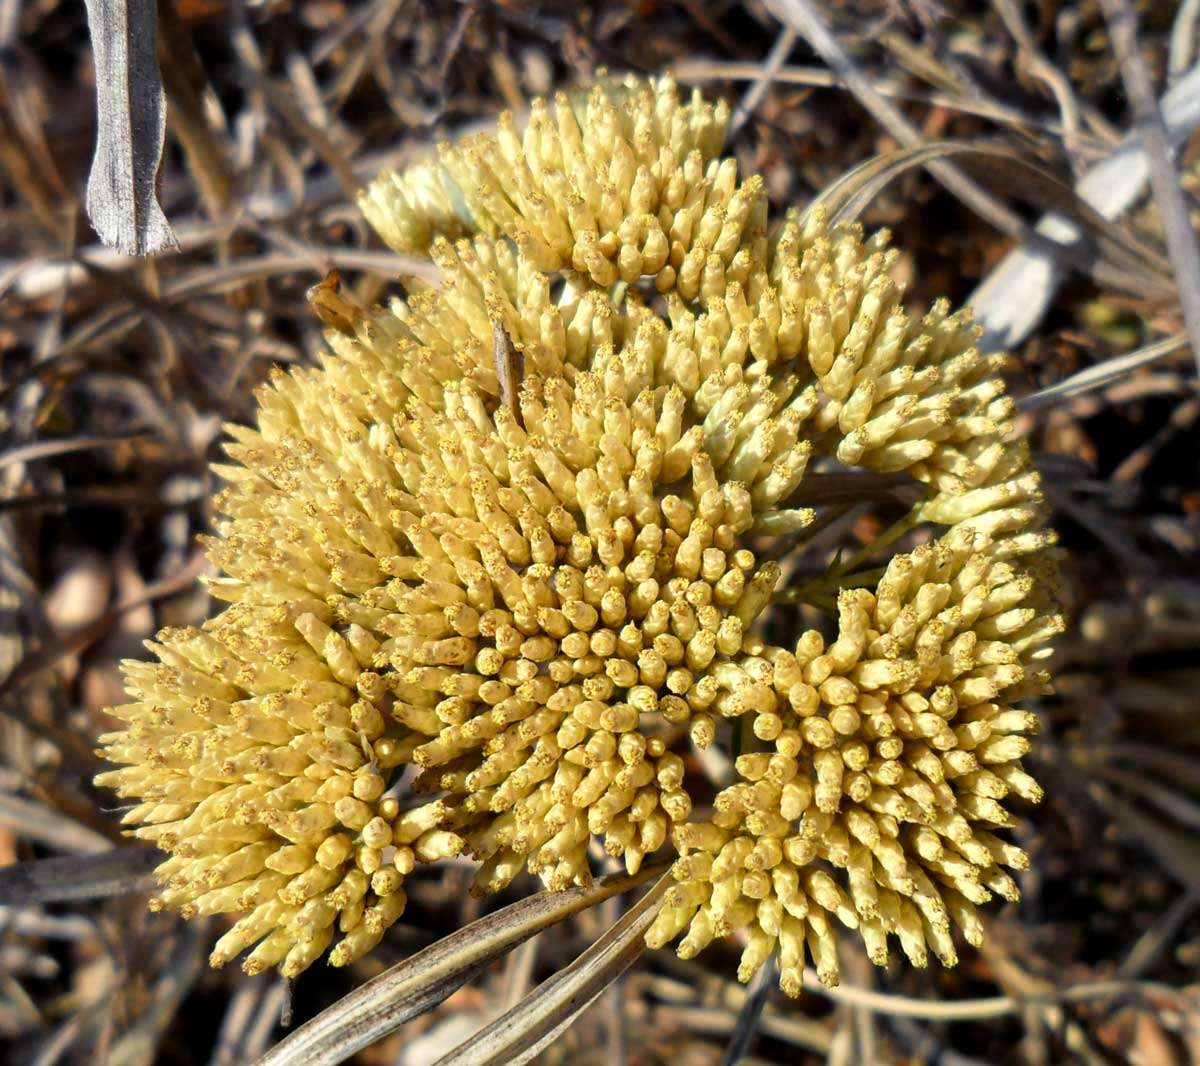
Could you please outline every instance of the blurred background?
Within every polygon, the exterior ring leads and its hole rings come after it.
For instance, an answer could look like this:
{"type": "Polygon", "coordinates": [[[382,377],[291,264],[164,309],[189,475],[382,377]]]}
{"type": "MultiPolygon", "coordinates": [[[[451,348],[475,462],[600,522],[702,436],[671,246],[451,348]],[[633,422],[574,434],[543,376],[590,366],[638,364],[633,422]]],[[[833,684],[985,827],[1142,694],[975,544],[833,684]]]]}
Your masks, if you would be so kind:
{"type": "MultiPolygon", "coordinates": [[[[538,95],[591,81],[599,69],[670,72],[735,106],[729,147],[745,173],[763,174],[774,209],[801,204],[858,163],[918,138],[980,140],[1009,147],[1070,186],[1119,150],[1127,161],[1100,183],[1125,231],[1172,257],[1157,201],[1122,147],[1135,122],[1125,85],[1133,62],[1174,106],[1165,110],[1192,229],[1200,220],[1199,116],[1200,2],[1138,2],[1134,57],[1119,61],[1109,21],[1125,0],[764,2],[757,0],[581,0],[540,4],[509,0],[160,0],[158,52],[169,110],[158,194],[180,248],[141,260],[101,247],[82,209],[96,133],[95,76],[84,5],[73,0],[0,0],[0,867],[56,856],[95,856],[122,845],[112,796],[92,789],[94,737],[111,726],[102,708],[122,699],[117,664],[163,625],[199,624],[210,611],[195,536],[206,529],[222,423],[253,418],[253,390],[273,366],[313,362],[323,342],[304,292],[334,267],[362,303],[403,291],[401,274],[424,269],[388,253],[359,216],[353,196],[367,179],[538,95]],[[805,15],[813,14],[870,94],[848,92],[805,15]]],[[[1055,654],[1056,694],[1035,707],[1044,723],[1033,770],[1047,792],[1017,835],[1033,858],[1020,903],[988,910],[988,942],[953,971],[875,970],[847,937],[842,990],[766,996],[746,1063],[1200,1064],[1200,391],[1179,296],[1006,261],[1014,240],[919,168],[906,170],[870,202],[863,223],[892,228],[912,305],[943,295],[962,303],[987,279],[988,329],[1015,340],[1010,375],[1065,550],[1062,592],[1073,622],[1055,654]],[[1125,360],[1095,388],[1086,371],[1174,336],[1174,350],[1125,360]]],[[[409,879],[410,908],[374,953],[346,972],[316,965],[290,990],[277,977],[208,970],[205,960],[219,924],[145,911],[145,859],[121,873],[126,892],[100,899],[36,904],[9,892],[0,906],[0,1047],[12,1063],[248,1063],[280,1037],[283,1005],[301,1022],[375,973],[535,885],[526,876],[495,902],[468,899],[469,869],[445,863],[409,879]]],[[[735,981],[737,946],[716,946],[691,963],[651,951],[542,1057],[544,1062],[708,1066],[725,1061],[746,993],[735,981]]],[[[592,942],[621,912],[614,899],[527,943],[429,1013],[352,1061],[407,1066],[430,1063],[592,942]]],[[[1030,224],[1042,215],[1044,190],[1007,187],[993,178],[989,189],[1030,224]]],[[[867,516],[846,537],[872,535],[867,516]]]]}

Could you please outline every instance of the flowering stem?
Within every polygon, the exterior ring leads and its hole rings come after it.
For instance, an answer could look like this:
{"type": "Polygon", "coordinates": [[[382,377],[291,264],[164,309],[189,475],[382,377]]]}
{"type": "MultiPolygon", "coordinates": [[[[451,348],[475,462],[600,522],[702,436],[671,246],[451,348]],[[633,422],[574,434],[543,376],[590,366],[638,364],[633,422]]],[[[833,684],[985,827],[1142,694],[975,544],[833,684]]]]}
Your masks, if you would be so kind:
{"type": "Polygon", "coordinates": [[[786,590],[774,597],[774,602],[805,602],[824,610],[836,613],[837,593],[842,589],[874,586],[886,569],[881,567],[842,576],[836,576],[831,572],[821,577],[786,590]]]}
{"type": "Polygon", "coordinates": [[[924,501],[920,501],[880,535],[844,559],[838,559],[823,576],[784,590],[772,598],[774,602],[804,602],[832,614],[837,612],[837,592],[844,588],[854,588],[872,585],[883,575],[884,568],[856,571],[859,565],[909,532],[923,521],[924,501]]]}
{"type": "Polygon", "coordinates": [[[830,614],[837,614],[836,596],[827,577],[823,577],[784,590],[773,597],[772,603],[793,603],[802,602],[830,614]]]}
{"type": "Polygon", "coordinates": [[[829,577],[837,579],[850,572],[872,555],[893,543],[923,521],[924,500],[912,507],[908,513],[872,541],[864,545],[849,557],[836,563],[829,571],[829,577]]]}

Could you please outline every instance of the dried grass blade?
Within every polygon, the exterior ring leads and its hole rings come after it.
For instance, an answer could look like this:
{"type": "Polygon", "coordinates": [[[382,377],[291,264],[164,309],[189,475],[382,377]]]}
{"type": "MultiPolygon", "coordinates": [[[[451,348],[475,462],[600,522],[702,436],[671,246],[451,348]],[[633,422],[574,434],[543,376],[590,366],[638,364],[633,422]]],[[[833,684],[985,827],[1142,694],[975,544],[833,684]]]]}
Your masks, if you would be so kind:
{"type": "Polygon", "coordinates": [[[110,851],[114,845],[108,837],[61,811],[37,799],[27,798],[0,790],[0,824],[20,836],[37,842],[59,851],[77,854],[93,854],[110,851]]]}
{"type": "Polygon", "coordinates": [[[290,1034],[258,1060],[254,1066],[333,1066],[441,1002],[485,965],[543,929],[620,892],[627,891],[662,869],[649,868],[634,876],[618,875],[601,878],[591,886],[558,892],[543,891],[482,918],[448,936],[368,982],[290,1034]]]}
{"type": "Polygon", "coordinates": [[[1092,789],[1092,794],[1129,835],[1143,843],[1156,857],[1163,867],[1192,889],[1200,889],[1200,848],[1194,832],[1176,827],[1160,815],[1151,816],[1142,812],[1109,789],[1096,784],[1092,789]]]}
{"type": "Polygon", "coordinates": [[[736,1024],[722,1059],[722,1066],[738,1066],[747,1055],[759,1030],[767,1000],[778,979],[778,968],[776,959],[773,954],[753,978],[747,991],[746,997],[738,1014],[736,1024]]]}
{"type": "Polygon", "coordinates": [[[436,1066],[521,1066],[530,1061],[576,1020],[645,949],[644,936],[657,914],[662,896],[671,878],[665,873],[654,886],[590,948],[573,963],[542,984],[518,1005],[437,1061],[436,1066]]]}
{"type": "Polygon", "coordinates": [[[97,143],[87,187],[87,213],[101,241],[129,255],[150,255],[178,245],[156,198],[156,179],[161,160],[165,130],[165,97],[156,55],[156,16],[154,0],[85,0],[94,55],[97,92],[97,143]]]}
{"type": "Polygon", "coordinates": [[[1150,164],[1150,184],[1159,211],[1171,264],[1174,269],[1181,311],[1192,342],[1194,354],[1200,370],[1200,248],[1177,172],[1173,163],[1164,122],[1155,96],[1148,69],[1141,55],[1137,17],[1127,0],[1100,0],[1133,114],[1135,132],[1140,136],[1144,152],[1150,164]]]}
{"type": "Polygon", "coordinates": [[[1107,360],[1095,366],[1086,369],[1020,400],[1019,405],[1022,410],[1030,411],[1038,409],[1061,399],[1100,388],[1126,375],[1135,369],[1163,358],[1187,347],[1190,339],[1184,334],[1177,334],[1133,351],[1107,360]]]}
{"type": "Polygon", "coordinates": [[[940,159],[955,157],[986,185],[1014,191],[1034,206],[1070,217],[1090,239],[1092,248],[1081,247],[1078,239],[1068,244],[1044,240],[1053,252],[1100,279],[1141,294],[1168,294],[1173,288],[1169,263],[1119,225],[1103,217],[1068,185],[1011,149],[995,145],[936,140],[881,154],[859,165],[826,188],[812,201],[825,207],[831,223],[854,221],[886,185],[910,170],[940,159]]]}
{"type": "Polygon", "coordinates": [[[0,516],[0,687],[17,668],[25,655],[31,639],[45,624],[41,611],[41,603],[37,588],[25,569],[14,520],[8,516],[0,516]]]}
{"type": "MultiPolygon", "coordinates": [[[[810,0],[766,0],[766,6],[779,19],[797,30],[845,84],[866,110],[902,144],[919,152],[923,141],[921,133],[898,108],[880,94],[851,59],[832,32],[821,14],[810,0]]],[[[933,157],[923,163],[939,182],[978,215],[1008,235],[1026,242],[1035,242],[1046,252],[1060,255],[1107,285],[1128,290],[1130,281],[1106,262],[1096,262],[1078,254],[1070,247],[1060,247],[1048,241],[1039,241],[1038,236],[1008,204],[982,187],[948,159],[933,157]]],[[[1134,289],[1138,295],[1174,295],[1169,276],[1164,282],[1134,289]]],[[[1141,280],[1144,274],[1139,263],[1133,277],[1141,280]]]]}
{"type": "MultiPolygon", "coordinates": [[[[979,345],[984,351],[1015,347],[1035,329],[1051,303],[1064,274],[1060,264],[1041,250],[1023,246],[1008,253],[967,299],[985,331],[979,345]]],[[[1080,196],[1107,218],[1116,219],[1134,203],[1145,188],[1149,174],[1149,162],[1136,131],[1126,137],[1118,148],[1090,169],[1075,187],[1080,196]]],[[[1171,147],[1178,148],[1200,123],[1200,66],[1194,66],[1162,98],[1161,109],[1171,147]]],[[[1051,214],[1038,221],[1036,232],[1067,241],[1075,236],[1075,228],[1067,219],[1051,214]]]]}
{"type": "MultiPolygon", "coordinates": [[[[16,663],[7,674],[0,670],[0,699],[68,655],[81,650],[102,637],[121,616],[145,604],[186,589],[195,582],[206,566],[206,560],[201,552],[197,552],[179,571],[145,588],[138,596],[119,602],[106,610],[100,617],[39,646],[16,663]]],[[[69,730],[41,723],[38,730],[49,736],[65,750],[90,751],[83,738],[69,730]]],[[[0,714],[5,713],[0,706],[0,714]]]]}
{"type": "Polygon", "coordinates": [[[829,184],[814,197],[808,209],[809,213],[818,206],[825,208],[830,225],[855,221],[886,185],[909,171],[923,166],[930,161],[962,151],[964,145],[959,142],[945,141],[927,141],[881,153],[857,165],[829,184]]]}
{"type": "Polygon", "coordinates": [[[164,856],[154,846],[136,846],[116,849],[93,855],[43,859],[0,868],[0,905],[20,905],[100,898],[142,891],[154,885],[149,874],[164,856]]]}
{"type": "Polygon", "coordinates": [[[110,447],[142,440],[148,437],[148,433],[131,433],[133,434],[106,436],[84,435],[72,438],[59,438],[39,440],[13,448],[0,454],[0,468],[88,450],[110,447]]]}

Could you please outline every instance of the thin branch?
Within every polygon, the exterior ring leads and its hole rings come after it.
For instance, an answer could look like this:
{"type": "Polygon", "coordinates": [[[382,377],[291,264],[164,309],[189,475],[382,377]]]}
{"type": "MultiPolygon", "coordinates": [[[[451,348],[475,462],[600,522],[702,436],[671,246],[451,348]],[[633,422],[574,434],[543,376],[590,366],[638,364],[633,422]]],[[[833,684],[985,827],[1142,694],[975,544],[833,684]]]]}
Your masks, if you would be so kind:
{"type": "Polygon", "coordinates": [[[1055,384],[1019,400],[1018,405],[1022,410],[1029,411],[1036,410],[1062,399],[1095,390],[1127,375],[1137,368],[1153,363],[1187,347],[1189,339],[1183,333],[1150,344],[1127,354],[1115,357],[1081,371],[1055,384]]]}
{"type": "Polygon", "coordinates": [[[1169,985],[1153,982],[1118,980],[1081,983],[1047,996],[1002,996],[942,1002],[877,992],[846,985],[828,988],[821,984],[815,971],[806,967],[804,974],[805,988],[836,1002],[846,1003],[881,1014],[943,1022],[960,1022],[977,1021],[1019,1014],[1030,1005],[1045,1004],[1066,1004],[1126,997],[1139,997],[1151,993],[1173,997],[1180,996],[1179,990],[1169,985]]]}
{"type": "Polygon", "coordinates": [[[1015,0],[991,0],[994,6],[1019,49],[1019,55],[1028,67],[1029,71],[1046,85],[1057,101],[1062,119],[1064,144],[1073,162],[1077,162],[1080,130],[1080,106],[1067,76],[1045,57],[1039,50],[1015,0]]]}
{"type": "MultiPolygon", "coordinates": [[[[1008,253],[967,299],[984,330],[978,346],[985,351],[1015,347],[1035,329],[1049,307],[1065,273],[1063,265],[1040,248],[1020,247],[1008,253]]],[[[1136,130],[1124,139],[1119,147],[1090,169],[1075,187],[1080,197],[1106,219],[1117,219],[1142,195],[1150,167],[1136,130]]],[[[1181,145],[1200,124],[1200,65],[1193,66],[1164,96],[1161,104],[1169,141],[1176,146],[1181,145]]],[[[1049,212],[1035,225],[1037,233],[1068,241],[1078,237],[1078,227],[1061,213],[1049,212]]]]}
{"type": "Polygon", "coordinates": [[[797,35],[794,29],[789,26],[785,26],[758,72],[753,83],[747,90],[733,111],[728,127],[728,134],[731,138],[741,127],[756,109],[790,53],[795,43],[797,35]]]}
{"type": "MultiPolygon", "coordinates": [[[[1060,137],[1063,131],[1061,122],[1027,112],[999,101],[975,99],[940,91],[912,90],[876,77],[871,83],[881,95],[891,98],[960,112],[988,119],[994,122],[1033,129],[1060,137]]],[[[701,59],[686,59],[672,65],[671,72],[680,82],[694,83],[725,79],[735,81],[756,81],[762,75],[762,65],[751,63],[701,59]]],[[[845,88],[844,82],[827,68],[788,64],[773,73],[772,82],[819,88],[845,88]]],[[[1093,149],[1098,142],[1092,142],[1093,149]]]]}
{"type": "Polygon", "coordinates": [[[759,1029],[762,1016],[770,992],[778,980],[778,971],[775,957],[773,954],[755,975],[748,988],[746,998],[739,1012],[736,1024],[722,1060],[722,1066],[737,1066],[746,1056],[759,1029]]]}
{"type": "MultiPolygon", "coordinates": [[[[902,145],[909,146],[923,142],[924,137],[896,106],[882,96],[852,61],[809,0],[767,0],[767,6],[782,22],[795,28],[838,76],[869,113],[902,145]]],[[[946,160],[932,159],[925,163],[926,168],[942,185],[983,218],[1008,234],[1026,233],[1027,227],[1015,212],[982,188],[946,160]]]]}
{"type": "Polygon", "coordinates": [[[1185,922],[1200,905],[1200,890],[1193,888],[1186,891],[1165,911],[1156,920],[1137,941],[1130,952],[1117,969],[1116,977],[1128,980],[1136,977],[1155,961],[1173,940],[1185,922]]]}
{"type": "Polygon", "coordinates": [[[74,855],[20,863],[0,869],[0,904],[18,906],[40,903],[92,899],[137,892],[153,887],[152,871],[163,859],[163,855],[154,845],[138,844],[86,856],[74,855]]]}
{"type": "MultiPolygon", "coordinates": [[[[207,563],[202,552],[197,551],[184,566],[174,573],[145,587],[137,596],[122,600],[106,610],[102,615],[27,655],[0,684],[0,698],[14,691],[35,675],[52,667],[65,656],[78,653],[105,635],[121,616],[156,600],[174,595],[190,587],[198,579],[207,563]]],[[[78,739],[75,733],[63,730],[66,737],[78,739]]],[[[44,729],[42,724],[33,728],[44,729]]]]}

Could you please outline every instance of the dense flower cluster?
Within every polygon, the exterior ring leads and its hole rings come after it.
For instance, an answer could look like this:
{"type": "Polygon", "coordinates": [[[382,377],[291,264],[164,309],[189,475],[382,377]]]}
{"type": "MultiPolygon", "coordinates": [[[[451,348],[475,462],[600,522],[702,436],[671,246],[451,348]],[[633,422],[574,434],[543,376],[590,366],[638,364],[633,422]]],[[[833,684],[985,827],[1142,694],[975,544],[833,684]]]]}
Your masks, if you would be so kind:
{"type": "Polygon", "coordinates": [[[806,948],[826,981],[838,973],[829,915],[861,932],[877,962],[894,934],[909,958],[954,960],[950,923],[977,940],[976,903],[1017,890],[1000,865],[1023,866],[1025,855],[990,832],[1012,823],[1000,800],[1039,793],[1019,764],[1036,721],[1013,703],[1044,685],[1041,644],[1058,629],[1037,480],[1022,446],[1006,443],[1013,408],[967,317],[939,304],[921,319],[904,312],[885,236],[827,227],[820,209],[768,229],[763,184],[719,157],[726,112],[663,81],[606,81],[588,93],[535,102],[523,133],[505,116],[496,133],[442,148],[439,161],[378,180],[363,197],[366,214],[393,247],[429,252],[444,281],[386,309],[360,310],[327,284],[313,292],[333,349],[319,369],[278,373],[261,392],[258,429],[233,427],[218,526],[208,545],[224,610],[199,630],[165,631],[152,647],[160,662],[125,665],[132,702],[113,711],[126,727],[101,739],[105,757],[124,766],[98,778],[138,802],[125,820],[169,852],[156,904],[195,914],[247,912],[216,945],[214,965],[253,946],[245,967],[300,973],[339,936],[329,959],[340,966],[365,953],[404,909],[403,880],[416,864],[466,853],[479,861],[476,889],[497,890],[526,868],[555,888],[587,882],[593,842],[633,869],[667,842],[677,847],[676,881],[649,939],[658,946],[685,932],[681,953],[745,927],[744,978],[778,947],[785,990],[797,991],[806,948]],[[936,540],[893,558],[878,581],[840,573],[836,638],[806,631],[791,650],[758,636],[781,577],[777,558],[814,520],[804,473],[815,462],[909,477],[924,492],[907,525],[933,528],[936,540]],[[743,718],[756,741],[708,817],[695,816],[685,777],[687,746],[719,743],[743,718]]]}
{"type": "Polygon", "coordinates": [[[1042,681],[1032,666],[1038,648],[1060,623],[1038,611],[1034,577],[993,556],[986,536],[964,523],[934,544],[892,559],[874,594],[858,588],[841,593],[838,638],[828,646],[816,630],[803,633],[794,651],[750,647],[743,666],[774,692],[775,712],[757,717],[753,730],[769,747],[737,759],[739,782],[719,793],[711,821],[681,828],[677,879],[649,939],[661,945],[688,926],[680,951],[688,956],[737,926],[750,927],[739,975],[747,980],[778,945],[782,988],[797,995],[807,946],[823,981],[835,983],[839,965],[830,918],[859,931],[874,962],[887,962],[887,936],[895,933],[907,958],[923,967],[929,948],[948,966],[956,962],[950,923],[977,945],[982,930],[974,908],[995,894],[1015,900],[1017,886],[1000,867],[1026,868],[1027,855],[983,827],[1008,827],[1013,821],[1000,802],[1010,793],[1037,802],[1042,792],[1019,763],[1038,720],[1011,703],[1042,681]]]}

